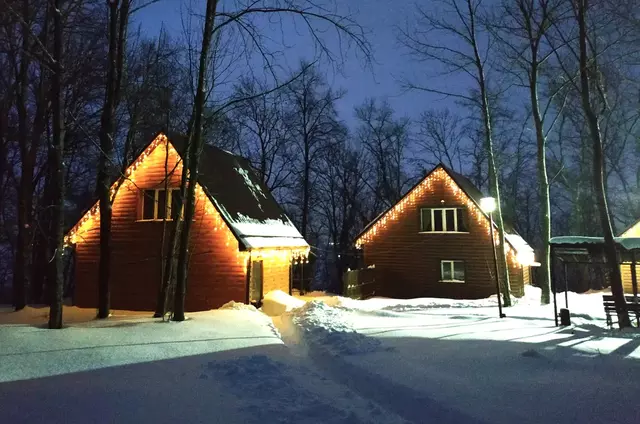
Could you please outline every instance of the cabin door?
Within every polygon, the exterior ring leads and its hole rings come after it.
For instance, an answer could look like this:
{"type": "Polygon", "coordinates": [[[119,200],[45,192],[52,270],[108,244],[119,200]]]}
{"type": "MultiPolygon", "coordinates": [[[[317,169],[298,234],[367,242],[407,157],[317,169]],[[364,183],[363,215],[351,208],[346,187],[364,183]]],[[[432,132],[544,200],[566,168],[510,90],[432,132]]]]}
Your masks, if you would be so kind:
{"type": "Polygon", "coordinates": [[[263,295],[263,260],[251,261],[250,282],[250,303],[260,303],[262,299],[263,295]]]}

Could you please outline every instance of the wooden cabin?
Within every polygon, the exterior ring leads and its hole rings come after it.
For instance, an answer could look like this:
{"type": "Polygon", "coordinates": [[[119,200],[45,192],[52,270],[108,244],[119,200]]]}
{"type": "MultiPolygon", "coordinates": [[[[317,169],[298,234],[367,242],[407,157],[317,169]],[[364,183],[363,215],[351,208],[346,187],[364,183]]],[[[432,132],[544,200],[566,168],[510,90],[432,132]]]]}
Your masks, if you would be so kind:
{"type": "MultiPolygon", "coordinates": [[[[402,197],[400,201],[367,225],[357,238],[356,246],[361,248],[365,266],[375,268],[375,279],[380,295],[399,298],[432,297],[471,299],[484,298],[496,293],[495,271],[489,216],[480,209],[480,200],[484,196],[468,179],[440,164],[402,197]]],[[[533,250],[513,229],[508,227],[506,249],[512,295],[523,296],[524,286],[530,282],[531,266],[535,264],[533,250]]],[[[494,223],[494,237],[496,241],[496,249],[500,249],[497,228],[494,223]]]]}
{"type": "MultiPolygon", "coordinates": [[[[212,146],[205,146],[201,159],[196,192],[196,210],[191,232],[187,291],[185,305],[187,311],[209,310],[230,301],[249,303],[261,301],[264,293],[277,289],[290,293],[291,263],[304,261],[309,251],[309,246],[255,173],[247,160],[212,146]]],[[[171,140],[159,133],[142,151],[111,188],[113,198],[111,280],[111,308],[116,309],[150,311],[155,309],[173,220],[182,215],[179,192],[182,170],[181,152],[184,141],[176,137],[171,140]]],[[[98,307],[99,230],[99,205],[97,201],[70,230],[65,237],[65,242],[74,247],[76,262],[74,304],[80,307],[98,307]]]]}
{"type": "MultiPolygon", "coordinates": [[[[640,277],[640,265],[638,265],[638,261],[640,261],[640,255],[634,258],[634,253],[631,257],[621,263],[621,270],[623,286],[625,293],[629,294],[633,294],[632,275],[632,265],[635,261],[636,275],[640,277]]],[[[623,232],[619,237],[628,239],[633,238],[640,238],[640,220],[639,220],[623,232]]]]}

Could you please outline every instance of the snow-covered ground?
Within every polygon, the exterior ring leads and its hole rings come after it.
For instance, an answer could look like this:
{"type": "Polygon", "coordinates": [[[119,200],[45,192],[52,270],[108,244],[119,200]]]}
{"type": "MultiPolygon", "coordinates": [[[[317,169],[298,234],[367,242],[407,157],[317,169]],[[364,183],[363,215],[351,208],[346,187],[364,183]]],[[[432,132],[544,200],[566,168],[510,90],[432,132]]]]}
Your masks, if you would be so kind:
{"type": "Polygon", "coordinates": [[[569,306],[574,318],[572,327],[555,328],[552,307],[539,305],[539,292],[532,288],[515,306],[505,309],[508,318],[498,319],[496,297],[474,301],[439,299],[374,299],[359,301],[315,293],[299,300],[282,293],[269,294],[263,307],[271,318],[249,306],[231,303],[220,310],[191,314],[184,323],[169,323],[149,318],[147,314],[118,311],[107,321],[92,320],[94,311],[66,308],[67,329],[45,330],[46,310],[29,308],[19,313],[0,312],[0,422],[118,422],[327,423],[636,423],[640,422],[640,334],[606,329],[600,294],[570,295],[569,306]]]}
{"type": "Polygon", "coordinates": [[[175,323],[149,318],[149,313],[114,311],[113,316],[104,321],[94,320],[95,310],[65,308],[64,316],[67,327],[61,330],[46,330],[47,308],[29,308],[16,313],[7,308],[0,309],[0,423],[42,422],[53,423],[179,422],[190,423],[370,423],[377,422],[404,423],[403,419],[322,374],[310,361],[293,355],[283,343],[270,318],[250,306],[230,303],[220,310],[188,314],[188,321],[175,323]]]}

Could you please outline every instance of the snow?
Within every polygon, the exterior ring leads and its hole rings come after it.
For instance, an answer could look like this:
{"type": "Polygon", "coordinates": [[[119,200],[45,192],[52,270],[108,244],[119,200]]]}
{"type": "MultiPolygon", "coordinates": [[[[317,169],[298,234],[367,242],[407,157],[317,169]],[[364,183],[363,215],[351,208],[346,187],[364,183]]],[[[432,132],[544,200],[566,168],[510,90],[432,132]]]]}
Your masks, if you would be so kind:
{"type": "Polygon", "coordinates": [[[256,200],[260,209],[262,210],[262,206],[261,204],[262,200],[266,199],[266,196],[259,185],[255,184],[254,183],[251,178],[248,171],[243,168],[235,167],[234,169],[244,180],[245,185],[251,192],[253,196],[256,200]]]}
{"type": "Polygon", "coordinates": [[[301,238],[302,236],[291,222],[278,219],[273,219],[259,220],[242,215],[241,215],[231,223],[239,234],[245,237],[253,236],[276,237],[282,237],[301,238]]]}
{"type": "Polygon", "coordinates": [[[281,237],[244,237],[243,239],[245,246],[249,249],[270,248],[275,247],[279,247],[283,248],[288,247],[294,247],[305,248],[309,246],[303,238],[281,237]]]}
{"type": "Polygon", "coordinates": [[[257,309],[252,305],[248,305],[244,303],[234,302],[236,301],[230,301],[223,305],[218,309],[223,310],[246,310],[254,312],[257,312],[257,309]]]}
{"type": "Polygon", "coordinates": [[[310,247],[304,239],[294,225],[288,220],[273,219],[259,220],[250,218],[241,214],[234,220],[230,220],[230,224],[249,249],[256,248],[287,247],[310,247]]]}
{"type": "Polygon", "coordinates": [[[46,321],[43,311],[31,308],[19,313],[9,312],[9,308],[3,308],[0,317],[0,422],[101,423],[125,422],[158,423],[171,422],[244,423],[406,423],[397,414],[388,411],[324,375],[308,360],[293,356],[273,328],[269,318],[254,309],[237,310],[229,303],[228,309],[188,314],[189,319],[181,323],[165,322],[136,314],[100,321],[93,319],[96,311],[65,308],[65,318],[75,317],[78,321],[61,330],[48,330],[41,327],[46,321]]]}
{"type": "Polygon", "coordinates": [[[269,316],[279,316],[296,308],[303,306],[305,302],[289,295],[281,290],[267,292],[264,296],[261,309],[263,313],[269,316]]]}
{"type": "Polygon", "coordinates": [[[301,307],[293,310],[289,313],[291,322],[302,331],[305,342],[315,347],[320,347],[341,355],[356,355],[373,352],[380,350],[380,342],[356,332],[351,324],[348,316],[342,309],[332,307],[319,300],[312,300],[301,307]]]}
{"type": "MultiPolygon", "coordinates": [[[[231,302],[219,310],[189,314],[187,322],[171,323],[119,310],[104,322],[93,319],[96,311],[65,307],[65,330],[45,330],[46,310],[31,307],[21,312],[0,312],[0,422],[103,422],[320,423],[526,423],[640,423],[640,410],[635,406],[640,395],[640,332],[606,329],[601,293],[568,294],[573,325],[562,328],[554,326],[553,305],[540,305],[540,289],[526,287],[525,296],[505,311],[507,318],[497,318],[497,298],[473,300],[375,298],[361,301],[318,293],[301,300],[280,292],[267,293],[263,310],[231,302]],[[263,313],[282,314],[270,318],[263,313]]],[[[560,306],[564,306],[563,292],[557,295],[560,306]]]]}
{"type": "MultiPolygon", "coordinates": [[[[604,243],[604,238],[602,237],[573,236],[561,236],[557,237],[553,237],[549,243],[558,245],[561,244],[599,244],[604,243]]],[[[615,237],[614,240],[627,250],[636,249],[640,249],[640,238],[632,237],[615,237]]]]}

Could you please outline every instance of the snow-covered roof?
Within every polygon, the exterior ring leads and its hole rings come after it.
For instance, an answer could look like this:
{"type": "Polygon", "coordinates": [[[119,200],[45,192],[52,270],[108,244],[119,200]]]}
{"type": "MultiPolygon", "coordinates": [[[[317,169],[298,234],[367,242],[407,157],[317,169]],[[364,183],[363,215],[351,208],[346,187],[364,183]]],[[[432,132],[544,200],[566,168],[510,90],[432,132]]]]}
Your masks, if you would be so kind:
{"type": "MultiPolygon", "coordinates": [[[[275,199],[266,185],[256,174],[248,160],[213,146],[207,145],[203,149],[199,170],[198,181],[244,249],[291,247],[310,247],[275,199]]],[[[179,152],[183,150],[184,140],[174,136],[171,141],[179,152]]]]}
{"type": "Polygon", "coordinates": [[[623,231],[620,235],[620,237],[636,237],[640,236],[640,221],[638,221],[623,231]]]}
{"type": "MultiPolygon", "coordinates": [[[[217,147],[205,145],[201,153],[198,177],[198,183],[239,242],[241,250],[264,248],[295,247],[310,247],[282,209],[262,180],[257,176],[249,161],[217,147]]],[[[183,136],[171,135],[168,139],[179,154],[184,154],[187,139],[183,136]]],[[[154,142],[163,134],[159,133],[154,139],[142,149],[141,153],[148,153],[155,148],[154,142]]],[[[94,200],[94,210],[97,204],[94,200]]]]}
{"type": "MultiPolygon", "coordinates": [[[[592,245],[604,243],[604,237],[576,236],[560,236],[558,237],[553,237],[550,241],[551,244],[558,245],[579,245],[590,244],[592,245]]],[[[616,237],[613,239],[626,250],[640,249],[640,238],[632,237],[616,237]]]]}

